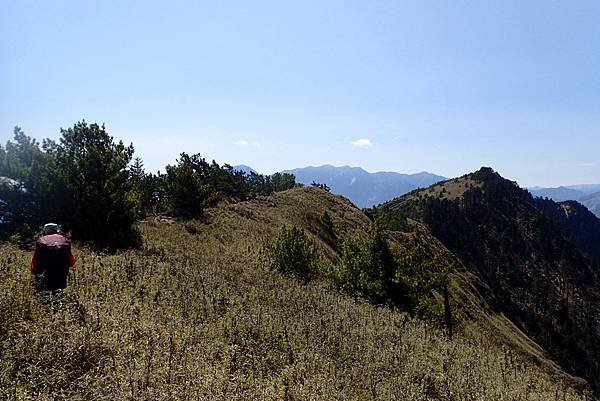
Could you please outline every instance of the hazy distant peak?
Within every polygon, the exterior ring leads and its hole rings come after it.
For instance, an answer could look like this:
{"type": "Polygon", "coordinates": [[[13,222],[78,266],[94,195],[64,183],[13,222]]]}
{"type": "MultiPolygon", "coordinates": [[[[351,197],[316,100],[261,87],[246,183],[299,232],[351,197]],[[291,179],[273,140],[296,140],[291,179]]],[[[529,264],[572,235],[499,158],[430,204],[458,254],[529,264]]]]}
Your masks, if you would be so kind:
{"type": "Polygon", "coordinates": [[[249,166],[242,164],[241,164],[233,167],[234,170],[243,172],[247,174],[254,173],[258,174],[257,173],[254,169],[249,166]]]}
{"type": "Polygon", "coordinates": [[[600,199],[600,191],[598,191],[584,196],[579,199],[579,201],[584,201],[592,199],[596,199],[596,198],[600,199]]]}
{"type": "Polygon", "coordinates": [[[582,185],[564,186],[546,188],[542,187],[533,187],[529,188],[530,193],[535,196],[544,198],[548,198],[558,202],[569,201],[577,201],[582,204],[597,216],[600,216],[600,185],[590,184],[586,184],[582,185]]]}
{"type": "Polygon", "coordinates": [[[447,179],[444,177],[424,172],[413,174],[404,174],[396,172],[377,172],[371,173],[360,167],[355,167],[346,165],[337,167],[327,164],[320,166],[311,166],[284,171],[295,175],[297,182],[309,185],[313,182],[327,184],[333,193],[343,195],[360,207],[368,207],[385,202],[420,187],[426,187],[432,184],[447,179]]]}
{"type": "Polygon", "coordinates": [[[316,169],[327,170],[348,171],[359,171],[363,172],[368,173],[367,171],[360,167],[356,167],[347,165],[340,166],[336,166],[328,164],[323,164],[325,165],[317,166],[309,166],[302,168],[297,168],[293,170],[308,169],[316,169]]]}

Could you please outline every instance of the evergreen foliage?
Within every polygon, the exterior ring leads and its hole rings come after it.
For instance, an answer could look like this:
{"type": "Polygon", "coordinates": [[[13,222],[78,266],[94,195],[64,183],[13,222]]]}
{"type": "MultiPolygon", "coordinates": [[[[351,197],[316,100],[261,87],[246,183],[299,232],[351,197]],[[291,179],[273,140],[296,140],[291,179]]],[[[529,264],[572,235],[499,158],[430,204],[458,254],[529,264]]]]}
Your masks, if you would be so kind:
{"type": "Polygon", "coordinates": [[[43,223],[44,215],[48,212],[49,208],[44,202],[46,195],[50,194],[53,184],[48,181],[48,177],[45,173],[48,169],[51,159],[40,147],[37,141],[27,136],[19,127],[15,127],[13,141],[8,141],[5,148],[0,153],[0,176],[3,181],[0,190],[1,207],[4,223],[0,229],[0,239],[17,234],[21,243],[26,243],[38,226],[43,223]]]}
{"type": "Polygon", "coordinates": [[[596,262],[600,264],[600,231],[600,219],[596,217],[593,213],[580,203],[575,201],[566,201],[557,203],[549,199],[535,198],[534,201],[537,208],[549,218],[555,222],[565,227],[566,230],[565,235],[570,237],[580,248],[591,256],[595,258],[596,262]]]}
{"type": "Polygon", "coordinates": [[[293,274],[304,281],[309,281],[317,275],[321,261],[316,245],[307,235],[303,230],[296,227],[284,227],[273,239],[266,243],[266,254],[270,259],[272,268],[281,272],[293,274]]]}
{"type": "Polygon", "coordinates": [[[6,151],[0,143],[0,172],[1,172],[5,173],[7,170],[7,156],[6,151]]]}
{"type": "Polygon", "coordinates": [[[328,192],[330,192],[331,188],[327,185],[326,184],[318,183],[314,181],[312,181],[311,186],[313,187],[322,189],[328,192]]]}
{"type": "Polygon", "coordinates": [[[394,279],[401,291],[400,301],[406,310],[412,311],[417,315],[438,322],[443,322],[448,328],[448,320],[444,315],[443,305],[438,302],[431,294],[443,292],[448,282],[448,272],[451,262],[445,260],[438,254],[433,254],[427,249],[427,245],[417,239],[413,243],[411,249],[395,258],[398,265],[394,279]]]}
{"type": "Polygon", "coordinates": [[[429,196],[414,196],[396,201],[389,205],[424,223],[438,239],[463,261],[490,289],[494,296],[488,301],[504,313],[545,349],[569,371],[586,377],[596,389],[600,386],[598,363],[600,359],[600,338],[597,334],[600,321],[597,311],[600,306],[600,271],[598,265],[584,253],[591,237],[580,231],[597,229],[574,219],[570,223],[565,220],[565,208],[551,201],[535,200],[530,193],[488,168],[483,168],[475,173],[462,178],[467,182],[475,182],[479,185],[468,187],[461,197],[452,199],[429,196]]]}
{"type": "Polygon", "coordinates": [[[35,220],[36,209],[30,193],[26,191],[22,183],[18,181],[0,177],[0,238],[16,234],[22,242],[28,237],[28,234],[31,229],[31,222],[35,220]]]}
{"type": "Polygon", "coordinates": [[[293,188],[297,186],[294,175],[289,173],[276,173],[271,176],[271,186],[273,192],[278,192],[287,190],[293,188]]]}
{"type": "Polygon", "coordinates": [[[395,279],[397,264],[389,249],[383,232],[376,224],[367,239],[352,237],[345,241],[341,258],[337,271],[337,279],[342,289],[350,293],[362,296],[376,303],[390,302],[394,304],[399,304],[401,300],[401,291],[395,279]]]}
{"type": "Polygon", "coordinates": [[[151,214],[166,213],[189,218],[201,217],[205,208],[224,200],[241,201],[296,187],[294,175],[277,173],[270,177],[252,173],[248,175],[226,164],[221,166],[214,161],[209,164],[200,154],[190,155],[182,153],[176,164],[167,166],[165,174],[146,174],[142,158],[133,158],[135,148],[114,141],[103,125],[91,124],[81,121],[70,128],[61,130],[60,141],[45,140],[42,145],[24,133],[19,127],[15,127],[13,141],[8,141],[5,147],[0,146],[0,176],[16,180],[17,186],[4,183],[0,188],[0,211],[1,215],[0,239],[19,233],[25,243],[46,221],[57,221],[76,239],[93,242],[101,246],[134,246],[139,238],[132,226],[135,221],[151,214]]]}
{"type": "Polygon", "coordinates": [[[21,128],[17,126],[13,131],[14,142],[7,142],[5,150],[0,151],[0,176],[6,176],[29,184],[27,180],[31,177],[37,163],[39,163],[42,155],[38,142],[25,134],[21,128]]]}
{"type": "Polygon", "coordinates": [[[165,185],[166,193],[173,211],[177,215],[188,217],[202,217],[204,207],[213,205],[222,200],[229,199],[241,201],[249,199],[258,195],[267,195],[275,192],[287,190],[296,186],[295,177],[291,174],[285,174],[277,173],[272,176],[265,176],[254,173],[246,174],[227,164],[220,166],[217,162],[208,163],[200,154],[190,155],[182,153],[176,164],[167,166],[166,170],[165,185]]]}
{"type": "Polygon", "coordinates": [[[146,175],[143,162],[140,157],[135,157],[129,168],[129,173],[131,184],[130,200],[134,206],[134,213],[137,218],[142,218],[145,214],[144,206],[148,203],[149,199],[146,189],[146,175]]]}
{"type": "MultiPolygon", "coordinates": [[[[437,256],[431,257],[426,248],[426,244],[414,242],[411,251],[396,255],[389,247],[385,232],[379,225],[373,225],[368,237],[350,236],[344,242],[339,261],[332,263],[323,256],[315,244],[302,229],[294,227],[284,227],[264,247],[272,268],[281,272],[293,274],[306,282],[319,276],[330,280],[346,293],[361,297],[377,304],[387,304],[410,312],[439,324],[445,322],[444,305],[434,298],[434,293],[442,294],[447,283],[447,271],[448,261],[442,260],[437,256]]],[[[321,218],[324,222],[332,220],[326,211],[321,218]]],[[[327,235],[321,232],[322,240],[327,242],[327,235]]],[[[446,314],[450,314],[449,305],[446,314]]]]}
{"type": "MultiPolygon", "coordinates": [[[[18,228],[9,226],[3,229],[5,236],[19,232],[25,240],[35,232],[42,223],[49,221],[59,221],[65,230],[70,231],[75,239],[94,242],[102,246],[120,246],[135,243],[137,237],[132,227],[135,217],[134,208],[129,198],[131,185],[127,168],[133,154],[133,145],[125,146],[122,142],[116,143],[103,126],[82,121],[67,129],[61,129],[60,142],[46,140],[41,148],[38,142],[24,134],[17,126],[14,132],[14,140],[7,143],[0,174],[18,180],[22,186],[12,196],[5,196],[8,209],[12,209],[12,216],[18,228]]],[[[10,189],[5,186],[3,191],[10,189]]]]}
{"type": "Polygon", "coordinates": [[[125,240],[135,240],[135,234],[132,230],[132,225],[135,220],[135,205],[129,198],[132,187],[128,167],[134,152],[133,145],[125,146],[122,141],[115,143],[113,137],[109,135],[104,126],[93,123],[88,125],[84,120],[70,128],[61,130],[60,142],[51,148],[51,154],[56,162],[52,172],[58,179],[57,187],[64,190],[54,192],[60,219],[67,229],[71,230],[74,237],[84,240],[94,241],[102,245],[118,245],[125,240]]]}
{"type": "Polygon", "coordinates": [[[384,205],[384,206],[369,208],[363,210],[370,219],[386,229],[392,231],[400,231],[404,232],[409,230],[409,226],[407,218],[405,214],[399,210],[384,205]]]}
{"type": "Polygon", "coordinates": [[[179,215],[190,217],[200,217],[206,204],[211,201],[210,196],[210,190],[207,179],[209,164],[199,155],[189,155],[182,153],[175,166],[170,165],[166,167],[166,186],[170,202],[174,212],[179,215]]]}

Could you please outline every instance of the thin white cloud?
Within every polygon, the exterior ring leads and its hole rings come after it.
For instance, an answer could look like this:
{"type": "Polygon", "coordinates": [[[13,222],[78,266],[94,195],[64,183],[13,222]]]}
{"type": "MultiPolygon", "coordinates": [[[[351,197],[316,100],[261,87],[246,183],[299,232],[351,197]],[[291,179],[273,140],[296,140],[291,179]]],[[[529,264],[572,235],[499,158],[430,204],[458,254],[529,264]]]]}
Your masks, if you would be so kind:
{"type": "Polygon", "coordinates": [[[168,145],[174,145],[183,144],[184,142],[183,140],[173,139],[168,139],[164,142],[168,145]]]}
{"type": "Polygon", "coordinates": [[[374,146],[370,139],[365,138],[361,138],[351,142],[351,145],[355,147],[362,148],[369,148],[374,146]]]}
{"type": "Polygon", "coordinates": [[[596,162],[592,162],[590,163],[580,163],[579,166],[582,167],[598,167],[600,164],[596,162]]]}
{"type": "Polygon", "coordinates": [[[234,141],[234,145],[242,147],[252,147],[257,148],[261,147],[261,144],[260,143],[256,141],[239,140],[235,142],[234,141]]]}

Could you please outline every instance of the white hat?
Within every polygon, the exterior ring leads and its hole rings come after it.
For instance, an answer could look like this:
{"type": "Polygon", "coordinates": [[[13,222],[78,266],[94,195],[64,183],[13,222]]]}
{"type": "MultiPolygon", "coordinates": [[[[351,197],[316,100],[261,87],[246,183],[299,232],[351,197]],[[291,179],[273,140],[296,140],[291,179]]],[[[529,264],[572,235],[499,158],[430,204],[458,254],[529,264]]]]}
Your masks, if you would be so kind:
{"type": "Polygon", "coordinates": [[[44,234],[48,234],[51,231],[53,231],[57,233],[59,232],[59,228],[58,224],[54,223],[48,223],[44,225],[43,232],[44,234]]]}

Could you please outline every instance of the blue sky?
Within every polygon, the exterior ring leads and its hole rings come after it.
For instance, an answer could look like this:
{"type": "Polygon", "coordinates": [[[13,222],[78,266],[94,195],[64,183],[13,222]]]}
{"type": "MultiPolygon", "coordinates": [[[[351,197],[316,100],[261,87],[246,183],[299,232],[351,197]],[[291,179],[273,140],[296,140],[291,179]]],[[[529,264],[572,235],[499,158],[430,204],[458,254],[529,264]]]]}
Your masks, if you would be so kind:
{"type": "Polygon", "coordinates": [[[264,173],[308,165],[328,164],[361,166],[370,171],[418,172],[425,170],[452,177],[488,165],[524,186],[600,183],[600,5],[593,1],[306,1],[140,2],[108,1],[57,1],[47,2],[12,1],[3,3],[0,23],[0,143],[10,139],[15,124],[36,138],[58,137],[60,127],[67,127],[81,119],[105,123],[112,136],[132,143],[150,171],[174,162],[181,150],[232,164],[245,163],[264,173]]]}

